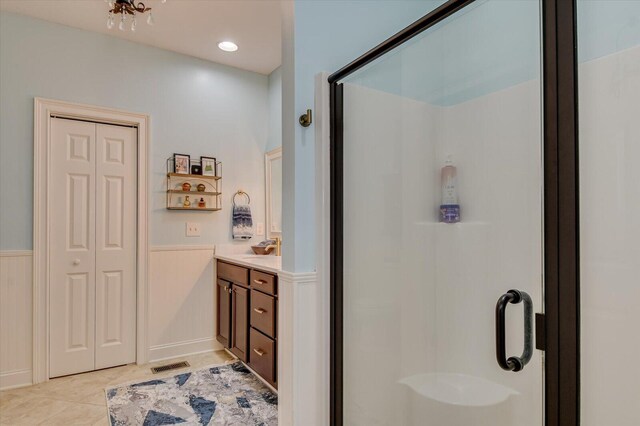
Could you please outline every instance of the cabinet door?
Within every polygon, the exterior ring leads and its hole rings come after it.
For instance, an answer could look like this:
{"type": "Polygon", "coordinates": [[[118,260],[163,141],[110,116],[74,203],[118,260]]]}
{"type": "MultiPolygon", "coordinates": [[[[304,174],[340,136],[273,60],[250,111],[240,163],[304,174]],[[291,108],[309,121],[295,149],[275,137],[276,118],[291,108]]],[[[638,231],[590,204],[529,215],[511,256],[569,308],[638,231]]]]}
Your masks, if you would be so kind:
{"type": "Polygon", "coordinates": [[[216,323],[216,339],[227,348],[230,348],[231,338],[231,283],[220,279],[218,279],[216,289],[217,308],[216,323]]]}
{"type": "Polygon", "coordinates": [[[247,361],[248,333],[249,291],[241,286],[233,285],[232,290],[232,331],[231,352],[243,361],[247,361]]]}

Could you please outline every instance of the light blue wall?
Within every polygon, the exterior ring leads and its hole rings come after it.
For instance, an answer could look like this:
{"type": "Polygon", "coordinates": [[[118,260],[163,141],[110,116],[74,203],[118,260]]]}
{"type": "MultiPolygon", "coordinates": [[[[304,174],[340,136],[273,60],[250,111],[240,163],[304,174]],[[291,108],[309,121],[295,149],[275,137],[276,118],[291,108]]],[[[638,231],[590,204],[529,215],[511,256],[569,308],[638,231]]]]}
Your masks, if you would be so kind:
{"type": "Polygon", "coordinates": [[[268,80],[269,114],[269,123],[267,147],[267,152],[272,150],[282,145],[282,74],[280,66],[270,74],[268,80]]]}
{"type": "MultiPolygon", "coordinates": [[[[312,1],[296,0],[294,10],[295,117],[288,117],[294,120],[308,108],[313,108],[314,96],[314,75],[322,71],[333,72],[429,12],[443,1],[437,0],[405,0],[383,1],[335,0],[312,1]]],[[[284,269],[297,272],[311,271],[315,269],[315,185],[314,125],[304,129],[296,124],[295,129],[294,146],[283,147],[290,150],[290,156],[285,152],[284,181],[295,181],[292,192],[285,191],[283,203],[284,208],[292,211],[284,212],[283,235],[285,242],[283,262],[284,269]],[[292,248],[285,246],[293,238],[292,248]]]]}
{"type": "Polygon", "coordinates": [[[251,194],[255,222],[264,220],[264,157],[268,134],[268,77],[99,34],[3,12],[0,19],[0,249],[28,249],[32,248],[33,148],[33,97],[42,97],[123,109],[151,114],[150,181],[150,241],[152,245],[169,244],[210,244],[230,241],[230,192],[241,187],[251,194]],[[165,209],[165,161],[174,151],[194,156],[213,155],[223,161],[223,212],[170,212],[165,209]],[[186,221],[201,222],[202,234],[199,238],[184,237],[186,221]]]}

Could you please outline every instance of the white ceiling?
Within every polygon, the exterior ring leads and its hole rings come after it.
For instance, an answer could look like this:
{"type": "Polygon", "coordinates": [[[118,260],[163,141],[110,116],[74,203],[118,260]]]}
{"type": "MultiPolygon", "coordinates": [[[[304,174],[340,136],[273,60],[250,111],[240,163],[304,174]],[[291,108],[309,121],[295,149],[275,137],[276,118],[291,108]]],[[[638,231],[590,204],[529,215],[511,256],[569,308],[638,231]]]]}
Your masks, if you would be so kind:
{"type": "Polygon", "coordinates": [[[281,64],[281,27],[280,0],[168,0],[163,4],[158,0],[143,0],[146,6],[152,8],[156,25],[147,25],[146,16],[138,20],[137,31],[120,31],[116,28],[109,30],[106,25],[109,6],[102,0],[0,0],[0,10],[14,12],[86,30],[102,33],[140,43],[268,75],[281,64]],[[221,51],[216,45],[223,40],[231,40],[239,46],[239,50],[233,53],[221,51]]]}

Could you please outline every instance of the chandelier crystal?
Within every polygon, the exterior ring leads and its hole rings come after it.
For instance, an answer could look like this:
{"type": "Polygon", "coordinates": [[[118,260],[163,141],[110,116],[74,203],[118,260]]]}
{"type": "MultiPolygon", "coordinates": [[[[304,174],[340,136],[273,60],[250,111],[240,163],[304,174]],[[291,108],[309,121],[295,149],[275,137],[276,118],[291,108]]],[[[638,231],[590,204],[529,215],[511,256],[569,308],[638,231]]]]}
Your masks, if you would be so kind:
{"type": "MultiPolygon", "coordinates": [[[[104,0],[108,4],[110,8],[107,19],[107,28],[112,30],[115,26],[115,20],[118,15],[120,15],[120,21],[118,25],[119,30],[124,31],[126,27],[126,21],[127,15],[132,15],[132,21],[130,25],[130,30],[135,32],[137,24],[136,14],[143,14],[148,12],[147,22],[149,25],[153,25],[155,21],[150,7],[146,7],[143,2],[134,0],[104,0]]],[[[162,4],[166,2],[166,0],[161,0],[162,4]]]]}

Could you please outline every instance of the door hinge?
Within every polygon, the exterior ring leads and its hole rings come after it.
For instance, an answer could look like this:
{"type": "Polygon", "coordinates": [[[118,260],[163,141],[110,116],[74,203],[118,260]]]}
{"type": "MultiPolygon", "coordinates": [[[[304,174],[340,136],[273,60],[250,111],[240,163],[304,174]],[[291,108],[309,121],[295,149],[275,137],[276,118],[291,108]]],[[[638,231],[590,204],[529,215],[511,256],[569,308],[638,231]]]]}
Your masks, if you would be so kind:
{"type": "Polygon", "coordinates": [[[540,313],[535,313],[535,345],[536,349],[546,351],[546,319],[544,314],[540,313]]]}

